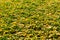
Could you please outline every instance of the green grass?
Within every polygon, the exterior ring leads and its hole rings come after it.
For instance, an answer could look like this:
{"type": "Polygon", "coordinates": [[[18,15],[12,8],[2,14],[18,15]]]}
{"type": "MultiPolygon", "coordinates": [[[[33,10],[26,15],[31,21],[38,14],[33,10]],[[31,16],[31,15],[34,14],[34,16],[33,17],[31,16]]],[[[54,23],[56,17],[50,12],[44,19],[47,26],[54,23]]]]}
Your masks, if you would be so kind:
{"type": "Polygon", "coordinates": [[[0,3],[0,40],[59,40],[60,38],[60,1],[58,0],[1,0],[0,3]]]}

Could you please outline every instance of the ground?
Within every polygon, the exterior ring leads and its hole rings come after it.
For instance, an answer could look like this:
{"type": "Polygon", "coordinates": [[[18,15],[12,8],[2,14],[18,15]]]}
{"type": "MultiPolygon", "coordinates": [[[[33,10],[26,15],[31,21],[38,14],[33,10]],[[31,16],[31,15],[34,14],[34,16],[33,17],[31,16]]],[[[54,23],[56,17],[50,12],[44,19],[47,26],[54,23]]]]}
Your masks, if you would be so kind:
{"type": "Polygon", "coordinates": [[[60,40],[60,0],[0,0],[0,40],[60,40]]]}

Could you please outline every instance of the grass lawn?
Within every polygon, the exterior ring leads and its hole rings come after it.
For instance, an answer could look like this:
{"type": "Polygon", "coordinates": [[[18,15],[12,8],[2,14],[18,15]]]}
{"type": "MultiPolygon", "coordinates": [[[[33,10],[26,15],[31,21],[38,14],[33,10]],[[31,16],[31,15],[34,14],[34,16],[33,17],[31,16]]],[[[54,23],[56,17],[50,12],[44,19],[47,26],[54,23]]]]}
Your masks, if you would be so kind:
{"type": "Polygon", "coordinates": [[[0,0],[0,40],[60,40],[60,0],[0,0]]]}

